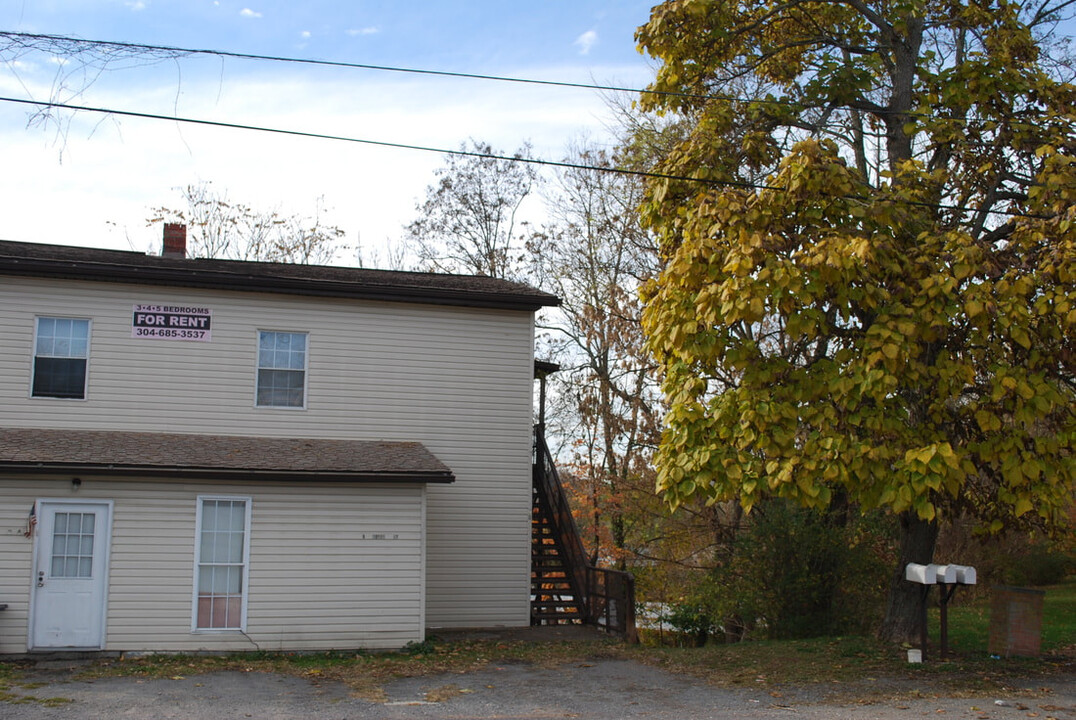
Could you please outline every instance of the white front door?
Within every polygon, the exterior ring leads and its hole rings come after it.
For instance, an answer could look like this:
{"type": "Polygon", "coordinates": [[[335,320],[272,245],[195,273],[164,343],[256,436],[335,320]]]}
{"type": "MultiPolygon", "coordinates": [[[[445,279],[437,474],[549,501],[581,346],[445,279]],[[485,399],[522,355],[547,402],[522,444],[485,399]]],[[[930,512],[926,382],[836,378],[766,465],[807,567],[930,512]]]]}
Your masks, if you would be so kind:
{"type": "Polygon", "coordinates": [[[104,640],[105,602],[107,593],[107,560],[110,541],[111,503],[107,501],[74,502],[42,500],[37,505],[39,525],[35,551],[33,605],[29,645],[31,649],[58,648],[102,649],[104,640]]]}

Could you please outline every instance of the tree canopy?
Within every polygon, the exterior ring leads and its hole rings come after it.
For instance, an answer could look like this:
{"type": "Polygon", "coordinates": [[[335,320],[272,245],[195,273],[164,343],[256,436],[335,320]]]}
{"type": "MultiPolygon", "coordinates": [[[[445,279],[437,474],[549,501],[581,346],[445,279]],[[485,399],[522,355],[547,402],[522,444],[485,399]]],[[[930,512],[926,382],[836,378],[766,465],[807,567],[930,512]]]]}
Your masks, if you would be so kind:
{"type": "Polygon", "coordinates": [[[530,145],[524,144],[510,159],[495,150],[488,144],[472,140],[470,146],[463,144],[458,154],[449,155],[444,165],[433,172],[437,180],[427,188],[425,201],[416,207],[417,218],[406,227],[407,235],[417,251],[423,269],[439,272],[464,273],[506,278],[517,275],[520,259],[517,214],[524,201],[531,193],[537,178],[533,167],[517,160],[530,157],[530,145]]]}
{"type": "Polygon", "coordinates": [[[1076,367],[1076,90],[1064,80],[1051,31],[1067,3],[956,2],[671,0],[657,7],[637,36],[641,46],[662,63],[643,106],[690,117],[694,131],[665,157],[660,170],[673,177],[650,182],[643,218],[661,238],[664,270],[644,291],[650,348],[661,365],[669,411],[658,457],[659,488],[673,507],[690,498],[740,499],[746,507],[772,495],[823,508],[838,491],[863,506],[890,509],[911,525],[932,525],[941,514],[968,511],[990,528],[1058,523],[1073,500],[1076,367]]]}
{"type": "Polygon", "coordinates": [[[562,436],[571,440],[563,456],[570,459],[570,483],[586,513],[579,518],[593,540],[592,553],[624,563],[634,550],[632,528],[653,519],[645,510],[654,509],[663,514],[660,502],[654,502],[653,481],[649,456],[657,431],[660,409],[650,360],[643,343],[637,286],[656,270],[656,249],[641,228],[636,210],[643,189],[637,177],[602,171],[630,160],[586,143],[572,147],[566,161],[576,166],[563,171],[544,191],[549,220],[527,242],[534,281],[563,300],[559,307],[539,320],[541,352],[555,358],[563,367],[552,379],[555,393],[562,398],[553,420],[562,436]]]}
{"type": "Polygon", "coordinates": [[[344,230],[325,223],[321,198],[316,202],[314,215],[308,216],[298,214],[284,215],[275,210],[261,210],[230,199],[227,192],[215,189],[210,182],[203,181],[185,186],[180,190],[186,209],[154,208],[147,224],[177,221],[188,225],[190,230],[190,253],[193,257],[310,264],[328,264],[343,248],[344,230]]]}

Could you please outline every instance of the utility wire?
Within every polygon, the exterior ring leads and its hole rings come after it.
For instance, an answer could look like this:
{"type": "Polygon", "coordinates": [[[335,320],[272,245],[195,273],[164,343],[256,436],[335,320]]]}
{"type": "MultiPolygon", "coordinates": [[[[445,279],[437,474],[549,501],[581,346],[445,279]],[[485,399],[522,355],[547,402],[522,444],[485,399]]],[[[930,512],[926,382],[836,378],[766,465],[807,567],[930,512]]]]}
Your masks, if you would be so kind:
{"type": "MultiPolygon", "coordinates": [[[[464,150],[452,150],[426,146],[260,126],[142,112],[77,105],[67,103],[38,101],[0,96],[0,102],[37,106],[47,109],[54,108],[144,119],[161,120],[180,123],[326,140],[485,159],[524,163],[546,167],[610,173],[643,178],[690,182],[717,187],[732,187],[751,190],[786,191],[782,187],[729,179],[721,180],[675,175],[618,167],[605,167],[519,156],[510,156],[464,150]]],[[[907,200],[899,200],[904,204],[931,209],[974,212],[979,210],[962,206],[907,200]]],[[[1048,220],[1049,216],[1002,210],[988,210],[989,214],[1048,220]]],[[[899,202],[894,200],[847,194],[844,199],[872,202],[880,201],[899,202]]]]}
{"type": "MultiPolygon", "coordinates": [[[[804,110],[814,107],[798,102],[773,98],[746,98],[720,94],[705,94],[635,88],[613,85],[592,84],[424,69],[282,56],[244,53],[229,51],[101,40],[91,40],[59,35],[0,31],[0,36],[15,41],[29,40],[50,43],[113,48],[159,54],[164,53],[176,56],[191,55],[206,55],[228,58],[356,69],[524,84],[649,95],[705,101],[716,100],[733,103],[758,103],[804,110]]],[[[908,118],[937,119],[967,125],[966,118],[939,118],[928,113],[917,111],[901,111],[908,118]]],[[[878,116],[898,113],[878,105],[870,111],[878,116]]]]}
{"type": "Polygon", "coordinates": [[[152,53],[170,53],[176,55],[210,55],[219,57],[355,69],[503,82],[639,94],[643,93],[703,100],[712,99],[735,100],[733,98],[666,91],[655,91],[619,86],[581,83],[446,71],[292,57],[243,53],[208,49],[186,48],[114,41],[92,40],[56,35],[0,31],[0,37],[15,39],[25,39],[93,46],[103,46],[131,50],[148,51],[152,53]]]}
{"type": "Polygon", "coordinates": [[[557,168],[604,172],[641,177],[723,185],[748,189],[777,190],[781,188],[732,180],[717,181],[615,167],[605,167],[519,156],[511,156],[477,152],[463,149],[453,150],[412,144],[400,143],[269,127],[150,113],[86,106],[50,101],[38,101],[0,96],[0,101],[46,108],[55,108],[137,118],[168,121],[189,124],[336,141],[435,153],[523,163],[557,168]]]}

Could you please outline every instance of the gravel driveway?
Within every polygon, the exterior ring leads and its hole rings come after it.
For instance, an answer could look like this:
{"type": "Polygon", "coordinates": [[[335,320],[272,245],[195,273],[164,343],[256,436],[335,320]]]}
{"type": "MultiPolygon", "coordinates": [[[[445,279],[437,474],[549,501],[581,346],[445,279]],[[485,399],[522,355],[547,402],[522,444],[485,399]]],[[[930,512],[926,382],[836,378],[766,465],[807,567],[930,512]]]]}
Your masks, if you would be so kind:
{"type": "Polygon", "coordinates": [[[346,686],[335,682],[266,673],[221,672],[168,679],[111,678],[91,680],[77,680],[77,667],[45,662],[27,675],[24,682],[45,684],[18,693],[40,699],[61,698],[58,704],[0,702],[0,718],[14,720],[116,718],[161,718],[222,719],[226,718],[303,719],[427,718],[464,719],[580,718],[585,720],[723,718],[906,719],[928,717],[991,719],[1036,718],[1076,719],[1076,676],[1053,676],[1015,695],[972,698],[933,697],[930,689],[890,688],[890,699],[859,702],[854,698],[869,696],[869,682],[836,688],[838,700],[816,687],[804,689],[719,689],[694,678],[677,675],[633,661],[604,659],[566,665],[554,670],[518,663],[494,665],[481,671],[400,680],[386,685],[387,702],[373,702],[353,697],[346,686]]]}

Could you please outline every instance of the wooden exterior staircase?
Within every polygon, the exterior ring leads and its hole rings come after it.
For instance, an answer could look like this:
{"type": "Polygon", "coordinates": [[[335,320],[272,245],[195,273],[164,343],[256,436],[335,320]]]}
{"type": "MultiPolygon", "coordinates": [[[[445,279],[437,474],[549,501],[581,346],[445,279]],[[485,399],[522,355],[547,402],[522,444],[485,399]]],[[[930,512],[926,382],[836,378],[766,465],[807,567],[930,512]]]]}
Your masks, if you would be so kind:
{"type": "Polygon", "coordinates": [[[566,495],[545,440],[542,425],[538,424],[534,433],[531,591],[531,625],[591,624],[633,642],[637,641],[635,623],[634,584],[632,576],[625,572],[597,567],[588,559],[566,495]]]}

